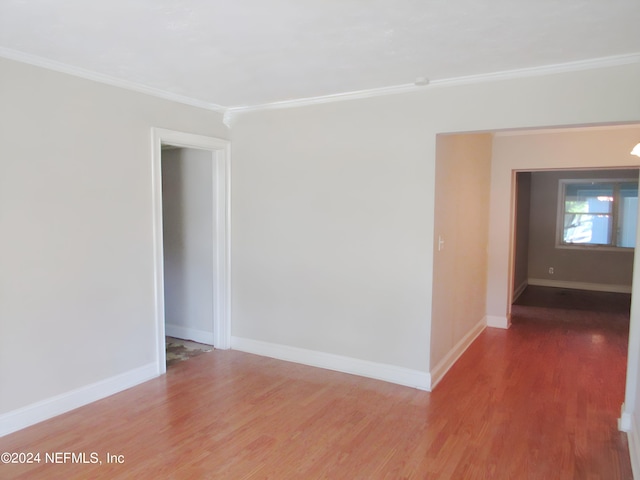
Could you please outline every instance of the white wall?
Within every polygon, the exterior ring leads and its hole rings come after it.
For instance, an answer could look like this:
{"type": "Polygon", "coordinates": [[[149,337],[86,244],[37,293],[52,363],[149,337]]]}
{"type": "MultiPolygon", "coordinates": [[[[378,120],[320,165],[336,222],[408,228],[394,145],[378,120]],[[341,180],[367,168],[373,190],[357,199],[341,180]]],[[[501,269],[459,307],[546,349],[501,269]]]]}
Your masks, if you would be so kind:
{"type": "Polygon", "coordinates": [[[213,161],[211,152],[203,150],[179,148],[162,150],[163,242],[164,262],[165,323],[167,335],[213,344],[214,292],[214,222],[213,161]]]}
{"type": "MultiPolygon", "coordinates": [[[[449,341],[431,329],[433,275],[434,201],[436,140],[437,133],[485,131],[507,128],[632,121],[640,119],[640,64],[618,67],[451,87],[430,87],[416,93],[239,114],[233,125],[232,280],[233,336],[323,352],[426,372],[430,372],[430,346],[449,341]]],[[[506,319],[509,286],[511,178],[511,158],[492,172],[487,311],[492,317],[506,319]]]]}
{"type": "Polygon", "coordinates": [[[133,371],[149,372],[156,356],[154,298],[151,127],[160,127],[204,135],[227,137],[220,114],[6,60],[0,59],[0,142],[3,154],[0,163],[0,391],[0,432],[4,413],[66,394],[133,371]]]}
{"type": "Polygon", "coordinates": [[[515,212],[514,251],[514,271],[513,286],[514,292],[513,297],[514,301],[521,292],[525,289],[528,283],[528,264],[529,238],[530,230],[529,226],[531,187],[531,172],[520,172],[516,177],[517,186],[515,212]]]}
{"type": "Polygon", "coordinates": [[[486,325],[486,283],[490,174],[492,139],[490,134],[439,135],[437,141],[435,181],[434,252],[433,276],[434,280],[431,326],[430,362],[433,386],[486,325]]]}
{"type": "MultiPolygon", "coordinates": [[[[426,217],[416,214],[415,207],[429,201],[433,190],[427,186],[429,166],[422,160],[429,155],[429,142],[415,142],[420,136],[419,128],[395,129],[388,139],[390,121],[375,108],[366,113],[350,103],[252,113],[240,116],[233,124],[232,223],[232,288],[233,336],[409,368],[424,368],[428,363],[428,328],[429,304],[424,302],[423,291],[429,284],[431,251],[424,248],[431,240],[426,217]]],[[[392,106],[396,100],[384,99],[392,106]]]]}

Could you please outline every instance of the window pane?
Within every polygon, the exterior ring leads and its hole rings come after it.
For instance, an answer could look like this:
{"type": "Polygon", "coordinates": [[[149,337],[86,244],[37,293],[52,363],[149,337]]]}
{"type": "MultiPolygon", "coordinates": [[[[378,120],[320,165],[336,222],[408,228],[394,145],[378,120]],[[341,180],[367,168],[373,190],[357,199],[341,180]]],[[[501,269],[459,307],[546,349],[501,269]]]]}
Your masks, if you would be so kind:
{"type": "Polygon", "coordinates": [[[636,241],[637,213],[638,213],[638,191],[637,186],[633,185],[622,184],[620,189],[619,222],[617,246],[623,247],[634,248],[636,241]]]}
{"type": "Polygon", "coordinates": [[[565,192],[565,213],[600,213],[607,214],[611,213],[614,195],[613,188],[609,185],[596,186],[589,184],[567,184],[565,192]]]}
{"type": "Polygon", "coordinates": [[[608,244],[610,240],[610,216],[606,215],[576,214],[566,214],[564,221],[564,232],[563,243],[608,244]]]}

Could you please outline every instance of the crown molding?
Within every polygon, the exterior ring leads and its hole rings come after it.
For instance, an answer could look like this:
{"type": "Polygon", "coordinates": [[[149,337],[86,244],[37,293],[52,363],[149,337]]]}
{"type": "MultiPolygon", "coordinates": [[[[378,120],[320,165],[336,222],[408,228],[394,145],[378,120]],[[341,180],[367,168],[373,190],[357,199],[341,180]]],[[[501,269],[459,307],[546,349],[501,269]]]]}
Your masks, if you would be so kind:
{"type": "Polygon", "coordinates": [[[287,100],[255,105],[228,107],[226,115],[229,125],[238,114],[259,111],[275,109],[282,109],[316,105],[345,101],[413,92],[427,88],[427,85],[404,84],[400,85],[332,94],[314,97],[287,100]]]}
{"type": "Polygon", "coordinates": [[[197,107],[222,113],[226,113],[226,108],[216,104],[173,93],[160,89],[117,78],[41,57],[29,54],[0,46],[0,57],[67,74],[77,77],[120,88],[191,106],[197,107]]]}
{"type": "Polygon", "coordinates": [[[493,132],[494,137],[504,137],[521,136],[547,134],[565,133],[570,132],[574,133],[579,132],[609,131],[616,130],[637,130],[640,128],[640,124],[636,122],[622,122],[624,123],[585,125],[566,125],[555,127],[539,129],[521,128],[502,130],[493,132]]]}
{"type": "Polygon", "coordinates": [[[230,125],[234,117],[239,114],[255,111],[316,105],[336,102],[407,93],[428,89],[482,83],[573,72],[579,71],[613,67],[636,63],[640,63],[640,53],[634,53],[566,63],[474,75],[436,80],[432,80],[426,85],[407,84],[364,90],[299,99],[281,101],[249,106],[228,107],[226,117],[230,125]]]}
{"type": "Polygon", "coordinates": [[[543,76],[564,73],[615,67],[636,63],[640,63],[640,53],[629,54],[598,58],[559,64],[555,64],[511,70],[446,79],[432,81],[429,85],[436,86],[453,86],[498,81],[530,77],[543,76]]]}
{"type": "Polygon", "coordinates": [[[266,110],[292,108],[384,96],[415,92],[427,89],[458,86],[506,80],[621,66],[640,62],[640,53],[636,53],[599,58],[573,62],[474,75],[433,80],[426,85],[406,84],[289,100],[253,105],[225,107],[221,105],[173,93],[160,89],[124,80],[4,47],[0,47],[0,57],[25,63],[113,86],[196,107],[218,112],[223,114],[223,123],[229,128],[238,114],[266,110]]]}

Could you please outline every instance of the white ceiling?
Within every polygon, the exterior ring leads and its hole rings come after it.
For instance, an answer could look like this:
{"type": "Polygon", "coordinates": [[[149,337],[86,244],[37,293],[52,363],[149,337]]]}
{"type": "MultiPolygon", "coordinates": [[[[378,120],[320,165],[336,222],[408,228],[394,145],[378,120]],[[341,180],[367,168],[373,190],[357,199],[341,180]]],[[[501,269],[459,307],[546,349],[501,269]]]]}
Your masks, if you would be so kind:
{"type": "Polygon", "coordinates": [[[117,0],[0,0],[0,56],[45,60],[203,102],[231,108],[411,84],[420,76],[438,80],[640,53],[640,0],[117,0]]]}

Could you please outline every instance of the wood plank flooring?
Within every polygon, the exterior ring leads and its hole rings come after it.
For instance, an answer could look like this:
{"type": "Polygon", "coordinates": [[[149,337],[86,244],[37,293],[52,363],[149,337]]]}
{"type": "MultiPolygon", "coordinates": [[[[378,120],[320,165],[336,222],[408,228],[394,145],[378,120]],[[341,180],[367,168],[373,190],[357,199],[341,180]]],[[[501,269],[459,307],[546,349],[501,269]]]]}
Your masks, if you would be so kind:
{"type": "Polygon", "coordinates": [[[373,380],[232,351],[213,351],[173,366],[167,375],[116,395],[0,439],[0,452],[41,452],[41,464],[21,465],[0,464],[0,478],[8,479],[416,479],[632,479],[626,435],[616,429],[624,392],[628,319],[624,314],[514,306],[514,324],[510,330],[488,329],[483,332],[432,393],[373,380]],[[45,452],[72,452],[97,453],[102,464],[44,463],[45,452]],[[124,463],[106,463],[106,454],[121,455],[124,463]]]}

